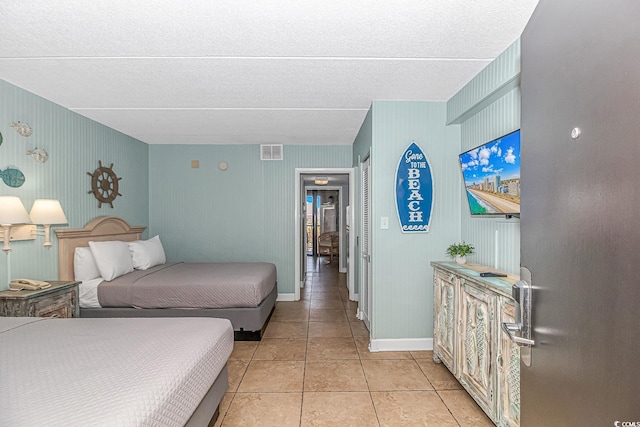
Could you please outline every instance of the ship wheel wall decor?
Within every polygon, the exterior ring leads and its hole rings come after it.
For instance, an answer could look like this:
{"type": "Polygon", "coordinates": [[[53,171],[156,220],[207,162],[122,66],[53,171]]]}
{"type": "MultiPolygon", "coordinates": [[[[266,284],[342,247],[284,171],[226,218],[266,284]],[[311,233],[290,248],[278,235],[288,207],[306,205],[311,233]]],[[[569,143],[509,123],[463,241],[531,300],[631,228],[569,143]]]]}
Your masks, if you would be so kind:
{"type": "Polygon", "coordinates": [[[101,208],[103,203],[108,203],[112,209],[113,207],[113,202],[117,196],[123,196],[119,192],[119,181],[123,178],[119,178],[112,169],[113,167],[113,163],[108,167],[102,165],[101,161],[99,161],[99,167],[92,172],[87,172],[88,175],[92,177],[91,184],[92,189],[87,193],[91,194],[92,193],[99,202],[98,207],[101,208]]]}

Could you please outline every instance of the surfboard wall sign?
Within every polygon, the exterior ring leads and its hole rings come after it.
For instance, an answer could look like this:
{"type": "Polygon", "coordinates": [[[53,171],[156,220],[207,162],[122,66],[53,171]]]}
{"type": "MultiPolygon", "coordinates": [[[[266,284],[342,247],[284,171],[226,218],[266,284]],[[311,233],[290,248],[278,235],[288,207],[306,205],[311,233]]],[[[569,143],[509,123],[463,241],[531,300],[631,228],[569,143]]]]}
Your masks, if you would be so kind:
{"type": "Polygon", "coordinates": [[[433,206],[433,181],[432,170],[426,155],[414,140],[413,141],[403,153],[399,161],[396,173],[395,191],[397,212],[402,233],[428,233],[433,206]]]}

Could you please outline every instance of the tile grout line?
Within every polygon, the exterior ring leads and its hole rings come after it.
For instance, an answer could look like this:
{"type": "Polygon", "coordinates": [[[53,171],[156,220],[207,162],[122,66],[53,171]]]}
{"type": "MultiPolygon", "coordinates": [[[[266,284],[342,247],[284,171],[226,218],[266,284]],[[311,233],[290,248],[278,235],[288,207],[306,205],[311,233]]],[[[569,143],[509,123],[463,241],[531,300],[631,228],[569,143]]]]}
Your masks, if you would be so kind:
{"type": "Polygon", "coordinates": [[[299,423],[299,427],[302,426],[303,410],[305,398],[305,386],[306,376],[307,360],[309,348],[309,340],[310,320],[312,301],[313,295],[314,279],[312,276],[312,281],[311,288],[309,291],[310,295],[309,304],[309,308],[307,318],[306,339],[305,346],[305,350],[303,370],[303,378],[301,394],[300,408],[299,423]]]}

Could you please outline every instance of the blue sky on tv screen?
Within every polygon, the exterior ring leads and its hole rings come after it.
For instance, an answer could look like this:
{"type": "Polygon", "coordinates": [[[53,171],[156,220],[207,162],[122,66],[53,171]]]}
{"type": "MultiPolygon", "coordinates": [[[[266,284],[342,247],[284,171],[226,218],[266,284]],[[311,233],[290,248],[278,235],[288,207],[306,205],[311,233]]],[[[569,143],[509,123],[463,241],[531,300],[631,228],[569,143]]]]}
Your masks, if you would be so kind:
{"type": "Polygon", "coordinates": [[[497,174],[502,181],[516,178],[520,178],[520,131],[516,131],[503,137],[487,143],[474,149],[460,155],[460,161],[465,183],[465,187],[477,183],[482,182],[487,177],[491,178],[497,174]]]}

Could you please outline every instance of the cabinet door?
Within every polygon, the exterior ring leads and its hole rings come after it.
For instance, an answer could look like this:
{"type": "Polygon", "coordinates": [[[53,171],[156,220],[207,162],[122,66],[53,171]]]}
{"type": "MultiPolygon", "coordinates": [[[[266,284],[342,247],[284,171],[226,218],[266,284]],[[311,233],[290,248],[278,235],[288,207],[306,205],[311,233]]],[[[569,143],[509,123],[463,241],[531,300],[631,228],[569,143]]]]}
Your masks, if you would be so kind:
{"type": "Polygon", "coordinates": [[[492,362],[492,356],[497,351],[491,346],[495,340],[494,319],[495,295],[489,292],[473,286],[463,280],[460,286],[460,332],[458,358],[459,370],[459,379],[462,384],[487,414],[494,418],[495,414],[494,393],[494,366],[492,362]]]}
{"type": "MultiPolygon", "coordinates": [[[[509,340],[505,334],[499,331],[499,341],[497,361],[497,383],[498,409],[499,425],[503,426],[514,427],[519,426],[520,412],[520,362],[519,347],[509,340]]],[[[504,298],[500,298],[500,320],[498,324],[504,322],[515,323],[515,308],[514,303],[504,298]]]]}
{"type": "Polygon", "coordinates": [[[456,374],[456,366],[455,362],[456,346],[456,323],[455,319],[456,309],[456,289],[458,281],[456,277],[440,270],[436,270],[434,276],[434,351],[435,357],[440,359],[455,376],[456,374]]]}

